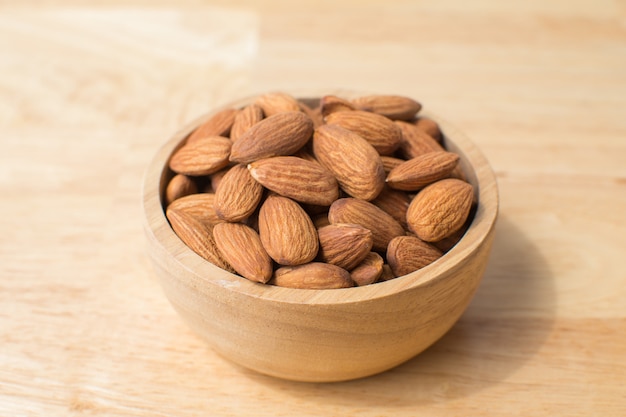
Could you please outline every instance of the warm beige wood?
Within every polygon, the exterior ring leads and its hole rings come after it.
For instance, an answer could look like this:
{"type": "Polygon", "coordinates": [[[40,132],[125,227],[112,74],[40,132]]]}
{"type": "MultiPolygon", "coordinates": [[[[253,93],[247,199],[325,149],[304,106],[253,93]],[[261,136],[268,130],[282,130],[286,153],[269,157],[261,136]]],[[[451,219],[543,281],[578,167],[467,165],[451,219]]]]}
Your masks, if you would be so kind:
{"type": "Polygon", "coordinates": [[[106,3],[65,0],[0,2],[0,394],[0,416],[105,416],[290,415],[404,416],[513,415],[623,416],[626,412],[626,340],[625,273],[621,262],[626,246],[626,117],[625,7],[616,0],[443,1],[419,2],[310,1],[304,2],[130,0],[106,3]],[[144,243],[140,188],[144,172],[155,152],[175,131],[216,105],[259,91],[298,87],[313,89],[328,87],[403,93],[420,98],[427,108],[451,121],[481,147],[497,174],[501,206],[490,263],[475,297],[457,324],[440,341],[415,358],[386,373],[355,381],[331,384],[294,383],[260,375],[225,361],[189,330],[166,299],[152,271],[144,243]]]}

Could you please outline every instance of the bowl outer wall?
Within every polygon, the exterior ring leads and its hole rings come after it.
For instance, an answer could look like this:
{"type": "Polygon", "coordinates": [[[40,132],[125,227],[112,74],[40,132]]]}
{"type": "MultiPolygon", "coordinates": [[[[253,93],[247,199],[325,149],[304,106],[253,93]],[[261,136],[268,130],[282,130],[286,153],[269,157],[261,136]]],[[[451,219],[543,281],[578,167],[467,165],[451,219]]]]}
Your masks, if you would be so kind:
{"type": "Polygon", "coordinates": [[[145,218],[144,227],[148,243],[148,251],[163,290],[173,306],[189,326],[207,341],[216,352],[238,364],[265,374],[292,380],[322,382],[354,379],[379,373],[404,362],[424,350],[446,333],[459,318],[473,297],[485,270],[493,239],[498,209],[498,193],[495,177],[485,158],[474,144],[455,128],[432,114],[422,111],[420,115],[430,117],[440,124],[449,150],[459,153],[469,180],[477,189],[478,205],[474,220],[462,240],[439,260],[421,270],[393,280],[368,286],[333,290],[299,290],[254,283],[210,264],[192,251],[177,237],[169,225],[163,211],[161,199],[165,183],[170,175],[166,166],[169,157],[191,131],[214,113],[225,107],[240,107],[251,101],[245,99],[221,107],[185,127],[161,148],[146,171],[143,192],[145,218]]]}

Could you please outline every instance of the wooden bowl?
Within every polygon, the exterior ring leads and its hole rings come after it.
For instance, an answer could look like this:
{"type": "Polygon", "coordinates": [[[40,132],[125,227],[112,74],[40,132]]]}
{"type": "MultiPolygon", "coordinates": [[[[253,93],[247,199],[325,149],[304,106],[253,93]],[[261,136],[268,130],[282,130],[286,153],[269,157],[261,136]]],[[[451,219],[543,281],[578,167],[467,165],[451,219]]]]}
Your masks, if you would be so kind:
{"type": "Polygon", "coordinates": [[[218,354],[236,363],[264,374],[291,380],[318,382],[348,380],[376,374],[394,367],[417,355],[444,335],[461,316],[476,291],[485,270],[493,239],[498,209],[498,193],[495,177],[487,161],[476,146],[460,132],[435,116],[424,111],[420,112],[440,123],[447,149],[459,154],[466,175],[475,188],[478,203],[474,218],[464,237],[445,255],[433,263],[413,273],[388,281],[366,286],[331,290],[313,290],[293,289],[255,283],[214,266],[190,250],[174,233],[165,216],[162,201],[166,184],[172,174],[167,166],[169,158],[191,132],[214,113],[226,107],[240,107],[252,101],[248,98],[217,109],[182,129],[159,150],[146,172],[143,193],[146,232],[149,254],[164,292],[175,309],[189,326],[207,341],[218,354]]]}

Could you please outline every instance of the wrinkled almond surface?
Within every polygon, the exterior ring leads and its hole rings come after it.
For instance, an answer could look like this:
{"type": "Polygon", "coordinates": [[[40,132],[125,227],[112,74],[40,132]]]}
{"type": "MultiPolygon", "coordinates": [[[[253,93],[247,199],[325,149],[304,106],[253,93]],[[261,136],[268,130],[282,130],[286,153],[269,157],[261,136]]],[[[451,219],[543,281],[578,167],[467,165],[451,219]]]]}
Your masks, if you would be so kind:
{"type": "Polygon", "coordinates": [[[346,288],[354,286],[354,282],[351,279],[349,272],[337,266],[325,263],[315,262],[297,266],[290,266],[278,268],[275,272],[273,281],[275,285],[284,287],[304,289],[331,289],[346,288]]]}
{"type": "Polygon", "coordinates": [[[373,146],[380,155],[391,155],[399,148],[402,138],[402,132],[400,128],[389,119],[379,114],[363,111],[342,111],[330,114],[325,118],[326,124],[338,125],[357,134],[373,146]]]}
{"type": "Polygon", "coordinates": [[[343,224],[339,223],[326,226],[318,229],[320,248],[318,257],[321,261],[336,265],[345,269],[350,270],[357,266],[367,255],[373,247],[373,236],[370,230],[358,225],[352,224],[343,224]]]}
{"type": "Polygon", "coordinates": [[[393,239],[389,244],[387,251],[387,260],[395,276],[402,276],[418,270],[440,258],[443,254],[439,249],[413,236],[400,236],[393,239]]]}
{"type": "Polygon", "coordinates": [[[421,109],[421,104],[414,100],[408,97],[393,95],[371,95],[354,99],[351,101],[357,109],[369,111],[380,114],[387,117],[392,120],[411,120],[421,109]]]}
{"type": "Polygon", "coordinates": [[[448,177],[456,166],[459,160],[459,155],[449,152],[430,152],[411,159],[392,169],[389,173],[386,180],[387,184],[392,188],[399,190],[410,191],[416,191],[433,182],[448,177]]]}
{"type": "Polygon", "coordinates": [[[231,150],[232,142],[227,138],[219,136],[209,136],[200,138],[191,143],[187,143],[184,145],[173,154],[169,162],[169,166],[174,172],[191,176],[198,176],[211,174],[220,170],[229,164],[229,157],[231,150]]]}

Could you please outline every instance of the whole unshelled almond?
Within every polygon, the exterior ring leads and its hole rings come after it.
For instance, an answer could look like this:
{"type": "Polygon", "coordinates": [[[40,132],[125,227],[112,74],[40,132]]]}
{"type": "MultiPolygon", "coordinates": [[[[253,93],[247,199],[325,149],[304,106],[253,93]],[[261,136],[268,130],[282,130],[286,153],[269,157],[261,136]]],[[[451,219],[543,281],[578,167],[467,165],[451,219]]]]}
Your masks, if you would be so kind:
{"type": "Polygon", "coordinates": [[[209,136],[200,138],[190,143],[186,143],[173,154],[169,162],[169,166],[174,172],[191,176],[199,176],[211,174],[220,170],[229,164],[229,155],[231,150],[232,142],[227,138],[219,136],[209,136]]]}
{"type": "Polygon", "coordinates": [[[264,113],[260,106],[254,104],[250,104],[242,109],[236,116],[233,123],[230,134],[230,139],[235,142],[249,129],[264,118],[264,113]]]}
{"type": "Polygon", "coordinates": [[[359,265],[350,271],[350,275],[352,279],[358,286],[362,286],[372,284],[376,282],[382,274],[384,262],[383,258],[377,252],[370,252],[359,265]]]}
{"type": "Polygon", "coordinates": [[[416,126],[410,123],[399,121],[395,121],[396,125],[399,126],[402,132],[402,141],[400,145],[400,150],[406,159],[410,159],[429,152],[442,152],[446,150],[433,138],[416,126]]]}
{"type": "Polygon", "coordinates": [[[319,247],[318,235],[311,219],[298,203],[286,197],[272,194],[266,198],[259,211],[258,224],[261,241],[268,254],[280,265],[297,265],[310,262],[316,257],[319,247]]]}
{"type": "Polygon", "coordinates": [[[254,125],[243,134],[232,146],[230,160],[234,162],[245,164],[264,158],[275,156],[290,155],[299,150],[310,138],[313,131],[313,123],[310,117],[301,112],[283,112],[267,117],[254,125]]]}
{"type": "Polygon", "coordinates": [[[357,109],[374,112],[382,115],[394,120],[410,120],[414,118],[416,114],[420,111],[422,107],[420,103],[408,97],[393,95],[372,95],[361,97],[351,100],[357,109]]]}
{"type": "Polygon", "coordinates": [[[212,136],[219,136],[228,137],[235,118],[239,111],[238,109],[227,108],[217,113],[211,117],[204,123],[197,128],[188,138],[187,143],[190,143],[200,138],[212,136]]]}
{"type": "Polygon", "coordinates": [[[190,214],[179,210],[174,210],[170,208],[166,210],[166,215],[175,233],[188,247],[200,256],[218,267],[234,273],[234,270],[222,256],[216,246],[211,227],[201,221],[190,214]]]}
{"type": "Polygon", "coordinates": [[[325,168],[332,172],[343,190],[351,196],[365,200],[372,200],[379,194],[384,186],[384,180],[385,174],[381,159],[374,147],[357,134],[337,125],[324,125],[317,128],[313,136],[313,151],[316,158],[325,168]]]}
{"type": "Polygon", "coordinates": [[[329,289],[346,288],[354,286],[353,282],[348,271],[337,266],[325,263],[315,262],[311,262],[303,265],[282,267],[277,269],[274,274],[273,283],[278,286],[302,289],[329,289]]]}
{"type": "Polygon", "coordinates": [[[328,216],[331,224],[346,223],[359,225],[371,231],[373,239],[373,249],[376,251],[385,252],[388,244],[393,238],[404,234],[404,229],[394,218],[370,202],[355,198],[342,198],[335,201],[330,207],[328,216]]]}
{"type": "Polygon", "coordinates": [[[170,204],[177,199],[178,199],[187,195],[197,193],[198,189],[197,185],[193,179],[185,175],[181,174],[177,174],[170,180],[166,188],[165,197],[166,206],[170,204]]]}
{"type": "Polygon", "coordinates": [[[402,132],[396,124],[386,117],[376,113],[354,110],[356,111],[347,111],[335,112],[326,116],[325,120],[327,124],[333,124],[341,126],[359,135],[374,147],[380,155],[391,155],[399,148],[402,138],[402,132]]]}
{"type": "Polygon", "coordinates": [[[211,227],[218,223],[223,222],[217,215],[214,208],[214,202],[215,194],[211,193],[199,193],[195,194],[191,194],[177,199],[168,206],[168,209],[186,212],[211,227]]]}
{"type": "Polygon", "coordinates": [[[318,163],[293,156],[279,156],[255,161],[247,166],[252,177],[266,188],[283,196],[291,198],[299,202],[323,206],[328,206],[339,197],[338,183],[332,174],[318,163]]]}
{"type": "Polygon", "coordinates": [[[386,181],[389,186],[395,189],[407,191],[416,191],[431,183],[450,176],[451,173],[458,163],[460,157],[456,154],[451,152],[430,152],[411,159],[391,170],[387,177],[386,181]]]}
{"type": "Polygon", "coordinates": [[[453,234],[461,228],[469,215],[473,198],[473,188],[471,184],[457,179],[450,178],[441,180],[429,185],[420,191],[411,202],[407,212],[407,222],[410,229],[422,240],[429,242],[439,241],[453,234]]]}
{"type": "Polygon", "coordinates": [[[352,103],[346,99],[332,95],[326,95],[320,98],[320,110],[323,117],[330,115],[332,113],[344,111],[352,111],[356,109],[352,103]]]}
{"type": "Polygon", "coordinates": [[[232,222],[236,222],[241,221],[249,217],[256,209],[263,195],[263,188],[250,174],[246,166],[239,164],[232,167],[223,177],[216,191],[214,204],[217,215],[222,219],[232,222]]]}
{"type": "Polygon", "coordinates": [[[288,94],[279,92],[274,92],[261,95],[255,100],[255,104],[262,108],[264,113],[267,117],[284,112],[296,112],[300,111],[300,106],[297,100],[292,96],[288,94]]]}
{"type": "Polygon", "coordinates": [[[257,232],[248,226],[241,223],[231,223],[225,222],[215,225],[213,231],[213,235],[218,249],[224,258],[233,268],[238,273],[249,280],[262,283],[268,282],[273,274],[273,265],[271,259],[263,247],[259,236],[257,232]]]}
{"type": "Polygon", "coordinates": [[[387,251],[387,260],[395,276],[402,276],[418,270],[440,258],[443,254],[440,250],[414,236],[400,236],[393,239],[389,244],[387,251]]]}
{"type": "Polygon", "coordinates": [[[333,224],[318,229],[319,241],[320,248],[318,257],[321,261],[336,265],[347,270],[351,270],[363,261],[363,260],[371,250],[373,245],[373,236],[370,230],[358,225],[350,224],[333,224]]]}

